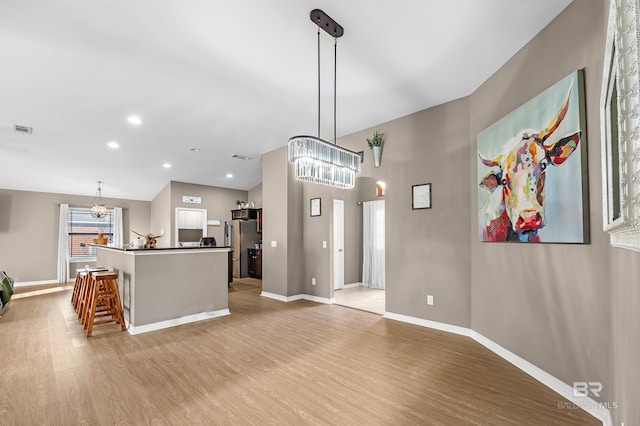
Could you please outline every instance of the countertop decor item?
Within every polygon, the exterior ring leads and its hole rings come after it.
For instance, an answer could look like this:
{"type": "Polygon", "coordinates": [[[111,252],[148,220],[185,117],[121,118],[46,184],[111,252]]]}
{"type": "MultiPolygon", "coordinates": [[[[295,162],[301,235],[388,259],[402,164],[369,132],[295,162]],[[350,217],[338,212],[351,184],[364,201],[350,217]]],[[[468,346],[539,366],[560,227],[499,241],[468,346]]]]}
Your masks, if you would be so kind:
{"type": "Polygon", "coordinates": [[[379,168],[381,161],[382,149],[384,142],[383,138],[383,134],[376,130],[372,138],[370,139],[367,138],[367,142],[372,151],[374,160],[374,166],[379,168]]]}
{"type": "Polygon", "coordinates": [[[157,238],[163,237],[151,233],[143,234],[141,234],[133,230],[131,230],[131,231],[140,236],[145,238],[145,242],[143,248],[148,249],[152,248],[156,248],[157,240],[157,238]]]}
{"type": "Polygon", "coordinates": [[[294,167],[296,179],[304,181],[326,185],[339,188],[353,188],[355,184],[355,176],[360,173],[360,166],[362,159],[360,154],[338,146],[336,134],[336,79],[337,39],[343,35],[345,29],[322,11],[318,9],[313,9],[310,14],[310,20],[317,25],[318,45],[318,136],[295,136],[289,139],[288,146],[288,160],[294,167]],[[334,139],[333,143],[320,139],[320,93],[320,28],[334,38],[334,139]]]}
{"type": "Polygon", "coordinates": [[[98,244],[103,245],[108,243],[108,238],[103,235],[103,233],[99,232],[96,238],[93,238],[93,242],[96,244],[98,244]]]}

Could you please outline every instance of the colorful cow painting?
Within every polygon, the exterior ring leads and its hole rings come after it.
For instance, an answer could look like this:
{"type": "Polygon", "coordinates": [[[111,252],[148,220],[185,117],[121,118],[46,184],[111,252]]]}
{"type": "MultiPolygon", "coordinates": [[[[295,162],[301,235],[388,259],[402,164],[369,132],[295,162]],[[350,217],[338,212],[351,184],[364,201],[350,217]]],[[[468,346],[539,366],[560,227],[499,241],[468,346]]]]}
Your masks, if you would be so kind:
{"type": "Polygon", "coordinates": [[[583,148],[580,111],[581,74],[575,72],[479,134],[478,138],[479,214],[479,235],[481,241],[552,242],[585,242],[585,218],[583,196],[583,148]]]}

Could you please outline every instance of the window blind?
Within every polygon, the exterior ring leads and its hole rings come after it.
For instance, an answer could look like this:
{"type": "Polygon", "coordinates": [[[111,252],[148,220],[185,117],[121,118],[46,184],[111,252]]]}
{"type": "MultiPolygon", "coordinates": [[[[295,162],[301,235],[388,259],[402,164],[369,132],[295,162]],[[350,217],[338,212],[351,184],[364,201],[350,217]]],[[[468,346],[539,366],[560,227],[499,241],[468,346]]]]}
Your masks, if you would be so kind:
{"type": "Polygon", "coordinates": [[[86,208],[69,208],[68,218],[69,254],[70,258],[96,257],[95,247],[91,246],[93,239],[97,237],[100,232],[112,242],[113,236],[113,230],[114,214],[112,209],[107,212],[103,217],[97,218],[92,215],[90,209],[86,208]]]}

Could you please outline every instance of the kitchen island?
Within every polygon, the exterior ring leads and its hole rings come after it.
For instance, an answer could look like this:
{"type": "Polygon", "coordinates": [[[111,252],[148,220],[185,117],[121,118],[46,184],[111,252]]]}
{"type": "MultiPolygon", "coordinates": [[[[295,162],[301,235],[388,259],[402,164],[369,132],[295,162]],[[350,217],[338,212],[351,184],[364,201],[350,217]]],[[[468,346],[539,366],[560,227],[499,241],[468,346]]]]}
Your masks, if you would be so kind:
{"type": "Polygon", "coordinates": [[[228,304],[228,260],[229,248],[187,247],[144,249],[137,249],[126,247],[112,247],[96,245],[97,264],[118,273],[118,284],[126,320],[130,334],[137,334],[230,314],[228,304]]]}

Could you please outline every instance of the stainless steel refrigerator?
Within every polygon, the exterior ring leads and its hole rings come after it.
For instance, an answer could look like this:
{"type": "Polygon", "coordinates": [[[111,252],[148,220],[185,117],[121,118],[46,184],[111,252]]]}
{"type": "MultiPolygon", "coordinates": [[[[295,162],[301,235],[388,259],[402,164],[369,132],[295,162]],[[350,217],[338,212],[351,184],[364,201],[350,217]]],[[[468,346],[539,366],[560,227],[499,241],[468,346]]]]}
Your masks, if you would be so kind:
{"type": "Polygon", "coordinates": [[[243,278],[249,276],[248,269],[249,262],[248,259],[248,249],[253,248],[261,241],[262,235],[258,232],[256,220],[235,220],[225,222],[225,246],[232,247],[233,251],[232,259],[233,267],[233,278],[243,278]]]}

